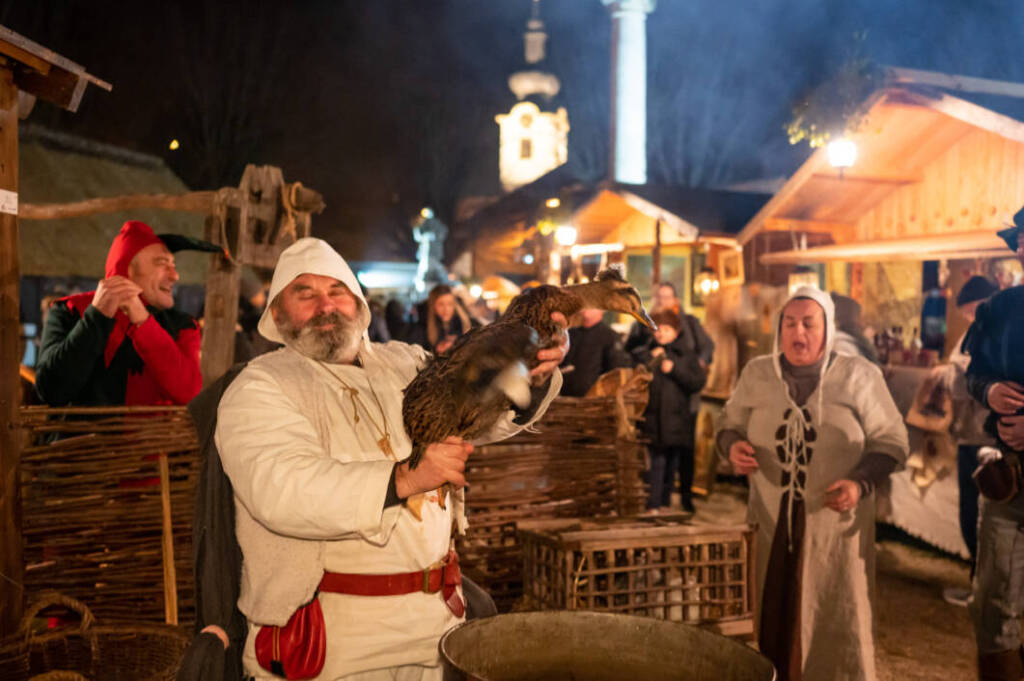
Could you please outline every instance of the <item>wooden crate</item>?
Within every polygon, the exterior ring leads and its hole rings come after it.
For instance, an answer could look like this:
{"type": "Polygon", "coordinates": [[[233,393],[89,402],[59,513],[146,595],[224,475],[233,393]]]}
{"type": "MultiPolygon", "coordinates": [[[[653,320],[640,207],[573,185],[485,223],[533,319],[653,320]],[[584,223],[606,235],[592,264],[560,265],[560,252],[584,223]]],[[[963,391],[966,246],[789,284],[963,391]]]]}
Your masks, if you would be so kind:
{"type": "Polygon", "coordinates": [[[468,461],[465,475],[468,483],[466,499],[469,530],[456,541],[463,571],[491,594],[502,612],[516,608],[522,593],[522,561],[517,532],[517,523],[545,518],[570,518],[636,514],[643,509],[648,495],[643,482],[643,449],[635,438],[635,414],[619,414],[633,403],[630,397],[619,403],[615,396],[587,398],[555,398],[535,430],[521,432],[511,439],[477,448],[468,461]]]}
{"type": "Polygon", "coordinates": [[[544,520],[519,524],[519,538],[524,557],[524,597],[528,606],[543,609],[591,610],[636,615],[692,623],[729,636],[753,637],[755,601],[754,532],[748,525],[722,526],[691,525],[681,520],[635,518],[598,520],[544,520]]]}

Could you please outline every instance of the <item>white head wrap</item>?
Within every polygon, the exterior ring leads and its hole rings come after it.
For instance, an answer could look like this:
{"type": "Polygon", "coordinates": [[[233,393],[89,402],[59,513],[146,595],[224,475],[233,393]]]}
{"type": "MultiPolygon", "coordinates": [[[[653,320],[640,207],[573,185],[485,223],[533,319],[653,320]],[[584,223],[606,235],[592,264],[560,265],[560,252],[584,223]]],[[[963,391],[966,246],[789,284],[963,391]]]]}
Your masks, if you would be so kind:
{"type": "Polygon", "coordinates": [[[335,278],[347,286],[359,303],[359,319],[365,342],[368,342],[369,310],[356,277],[343,258],[326,242],[320,239],[307,237],[298,240],[282,252],[275,269],[267,299],[268,303],[258,323],[258,330],[266,339],[280,343],[286,342],[278,330],[271,311],[271,304],[279,293],[287,287],[294,279],[303,274],[311,274],[335,278]]]}

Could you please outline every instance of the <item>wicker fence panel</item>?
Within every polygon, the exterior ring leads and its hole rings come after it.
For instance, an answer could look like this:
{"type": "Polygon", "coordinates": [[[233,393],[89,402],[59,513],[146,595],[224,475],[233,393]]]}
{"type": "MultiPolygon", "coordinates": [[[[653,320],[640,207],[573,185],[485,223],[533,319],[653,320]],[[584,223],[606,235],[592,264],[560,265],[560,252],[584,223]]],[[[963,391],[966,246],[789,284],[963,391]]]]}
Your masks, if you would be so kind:
{"type": "Polygon", "coordinates": [[[194,619],[194,584],[191,539],[195,489],[198,479],[199,453],[194,427],[184,407],[138,408],[75,408],[61,409],[30,407],[21,411],[23,428],[29,439],[20,466],[25,584],[28,600],[44,589],[54,589],[85,602],[100,620],[166,621],[172,612],[182,625],[194,619]],[[173,554],[173,572],[164,559],[165,504],[161,484],[161,454],[167,459],[166,473],[173,554]]]}
{"type": "Polygon", "coordinates": [[[644,464],[642,447],[636,438],[636,411],[629,399],[610,397],[556,398],[533,432],[525,431],[508,440],[478,448],[468,459],[466,475],[468,486],[466,498],[470,526],[466,535],[458,539],[460,559],[464,572],[488,590],[502,611],[512,608],[522,595],[522,551],[517,535],[517,522],[542,518],[570,518],[636,514],[644,508],[647,494],[642,478],[644,464]]]}

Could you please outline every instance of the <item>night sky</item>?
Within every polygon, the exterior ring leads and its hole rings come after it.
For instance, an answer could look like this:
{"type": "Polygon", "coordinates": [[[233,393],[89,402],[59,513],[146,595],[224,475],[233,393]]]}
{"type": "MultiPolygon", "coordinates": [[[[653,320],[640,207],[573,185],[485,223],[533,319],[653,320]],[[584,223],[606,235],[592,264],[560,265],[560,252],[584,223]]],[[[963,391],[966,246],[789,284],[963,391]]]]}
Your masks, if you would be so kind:
{"type": "MultiPolygon", "coordinates": [[[[264,3],[14,0],[0,3],[0,23],[85,66],[89,72],[115,85],[111,94],[91,87],[76,115],[40,102],[28,120],[163,157],[192,189],[236,185],[246,162],[280,165],[288,181],[298,180],[324,193],[328,209],[314,220],[314,233],[329,239],[348,258],[412,258],[414,251],[408,221],[426,204],[449,222],[459,196],[498,194],[496,116],[514,103],[505,78],[523,65],[522,35],[531,0],[295,0],[262,7],[264,3]],[[178,152],[167,149],[173,137],[182,143],[178,152]]],[[[857,47],[878,63],[1024,82],[1024,1],[1004,0],[661,0],[648,21],[649,174],[651,183],[708,186],[790,173],[808,153],[806,146],[790,147],[783,131],[795,99],[828,76],[857,47]]],[[[582,177],[603,177],[607,147],[610,18],[599,0],[542,0],[541,13],[549,31],[547,68],[559,76],[570,121],[570,161],[582,177]]]]}

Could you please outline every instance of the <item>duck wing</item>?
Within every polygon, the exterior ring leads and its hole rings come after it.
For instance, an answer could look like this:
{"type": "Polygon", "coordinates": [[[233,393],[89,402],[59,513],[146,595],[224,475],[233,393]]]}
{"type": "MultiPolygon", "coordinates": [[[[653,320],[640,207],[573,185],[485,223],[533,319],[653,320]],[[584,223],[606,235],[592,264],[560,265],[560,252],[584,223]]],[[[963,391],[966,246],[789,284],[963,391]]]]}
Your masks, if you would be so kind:
{"type": "Polygon", "coordinates": [[[452,436],[472,439],[489,431],[495,423],[511,406],[513,400],[525,405],[529,403],[529,378],[527,364],[537,349],[537,333],[530,327],[519,323],[498,323],[474,329],[460,338],[447,353],[430,361],[405,389],[403,400],[403,419],[407,433],[412,443],[411,467],[416,467],[426,446],[452,436]]]}

